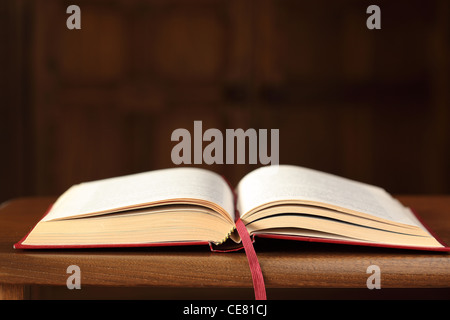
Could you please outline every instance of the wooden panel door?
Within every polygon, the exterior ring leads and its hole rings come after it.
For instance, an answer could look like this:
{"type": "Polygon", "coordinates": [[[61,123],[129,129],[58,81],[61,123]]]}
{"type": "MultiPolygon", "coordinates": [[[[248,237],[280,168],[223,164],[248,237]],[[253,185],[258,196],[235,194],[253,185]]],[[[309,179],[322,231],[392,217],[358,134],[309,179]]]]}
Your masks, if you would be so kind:
{"type": "MultiPolygon", "coordinates": [[[[5,37],[8,49],[0,53],[8,78],[2,79],[8,109],[2,109],[2,132],[5,148],[11,156],[2,161],[6,179],[2,192],[8,197],[25,194],[58,194],[76,182],[174,166],[169,155],[175,143],[169,137],[176,128],[186,128],[192,132],[194,120],[203,120],[203,129],[280,129],[279,157],[281,162],[306,166],[381,185],[393,192],[448,192],[450,188],[448,164],[450,160],[449,23],[450,6],[446,0],[424,1],[381,1],[382,30],[367,30],[366,23],[368,1],[228,0],[112,0],[76,1],[81,9],[81,30],[68,30],[66,8],[73,3],[63,0],[47,1],[7,0],[0,11],[2,30],[15,29],[5,37]]],[[[257,165],[200,165],[227,176],[232,184],[257,165]]]]}
{"type": "Polygon", "coordinates": [[[255,12],[255,23],[260,31],[255,38],[256,54],[255,83],[255,107],[263,117],[261,126],[280,128],[280,161],[307,166],[383,186],[394,192],[437,192],[448,189],[448,166],[450,146],[448,76],[448,21],[449,6],[443,1],[382,1],[378,3],[382,13],[382,30],[369,30],[366,25],[368,3],[356,1],[282,1],[261,0],[255,12]]]}
{"type": "MultiPolygon", "coordinates": [[[[171,132],[179,127],[193,131],[193,120],[202,120],[204,128],[217,128],[223,130],[229,123],[226,110],[230,104],[239,109],[239,89],[248,82],[249,66],[247,21],[245,16],[250,4],[245,1],[79,1],[81,12],[81,30],[70,30],[65,27],[68,16],[65,12],[68,1],[35,1],[35,28],[34,83],[36,87],[34,98],[37,187],[40,193],[59,192],[77,182],[173,166],[169,153],[175,143],[171,141],[171,132]]],[[[206,167],[225,174],[229,166],[210,167],[206,167]]]]}

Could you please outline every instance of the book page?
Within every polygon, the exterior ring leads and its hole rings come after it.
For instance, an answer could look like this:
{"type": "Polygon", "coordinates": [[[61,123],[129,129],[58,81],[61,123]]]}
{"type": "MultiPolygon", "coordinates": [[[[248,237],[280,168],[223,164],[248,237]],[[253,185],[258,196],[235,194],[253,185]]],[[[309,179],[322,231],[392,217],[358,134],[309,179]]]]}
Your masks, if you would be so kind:
{"type": "Polygon", "coordinates": [[[176,199],[198,199],[214,203],[223,208],[229,215],[234,223],[234,201],[232,191],[225,180],[218,174],[204,169],[194,168],[171,168],[135,174],[90,182],[81,183],[72,187],[61,196],[53,206],[50,212],[43,220],[50,220],[83,215],[95,212],[102,212],[165,200],[176,199]]]}
{"type": "Polygon", "coordinates": [[[255,170],[244,177],[240,182],[236,191],[238,196],[237,207],[242,217],[250,210],[273,201],[299,200],[311,202],[318,202],[367,214],[391,221],[413,225],[417,225],[406,212],[408,210],[381,188],[351,180],[315,170],[289,165],[272,166],[264,167],[255,170]]]}

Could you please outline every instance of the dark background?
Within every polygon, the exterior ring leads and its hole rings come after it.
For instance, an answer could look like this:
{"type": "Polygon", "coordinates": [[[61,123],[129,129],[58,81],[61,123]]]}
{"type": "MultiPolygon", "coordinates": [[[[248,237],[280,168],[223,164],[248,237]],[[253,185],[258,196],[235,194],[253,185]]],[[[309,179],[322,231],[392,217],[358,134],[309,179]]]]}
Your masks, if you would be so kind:
{"type": "MultiPolygon", "coordinates": [[[[75,183],[173,166],[170,155],[175,142],[170,139],[172,130],[186,127],[193,135],[193,120],[203,120],[203,129],[280,129],[280,162],[309,167],[381,186],[393,193],[450,193],[450,2],[446,0],[396,1],[201,0],[183,1],[141,0],[91,1],[23,0],[3,0],[0,4],[0,153],[0,202],[15,197],[33,195],[58,195],[75,183]],[[375,3],[381,7],[381,30],[368,30],[366,7],[375,3]],[[66,9],[72,3],[81,7],[81,30],[68,30],[66,9]]],[[[255,165],[203,165],[226,176],[234,184],[255,165]]]]}

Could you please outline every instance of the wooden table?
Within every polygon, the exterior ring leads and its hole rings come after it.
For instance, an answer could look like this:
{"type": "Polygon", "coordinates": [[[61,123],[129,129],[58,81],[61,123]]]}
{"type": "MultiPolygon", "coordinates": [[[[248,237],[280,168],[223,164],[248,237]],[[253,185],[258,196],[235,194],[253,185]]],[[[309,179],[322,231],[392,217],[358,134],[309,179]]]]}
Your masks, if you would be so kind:
{"type": "MultiPolygon", "coordinates": [[[[121,298],[194,299],[198,298],[217,299],[224,298],[253,299],[251,275],[244,252],[214,253],[205,247],[174,247],[127,249],[53,250],[15,250],[12,245],[23,237],[41,217],[55,198],[38,197],[15,199],[0,205],[0,297],[4,299],[34,299],[121,298]],[[69,290],[65,284],[69,276],[66,269],[71,265],[78,265],[81,271],[81,290],[69,290]]],[[[349,298],[407,298],[411,297],[450,298],[450,254],[327,244],[296,242],[279,240],[257,239],[255,246],[264,276],[268,299],[349,298]],[[367,268],[372,265],[379,265],[381,273],[381,289],[368,290],[366,283],[368,277],[367,268]]],[[[400,196],[400,201],[416,209],[424,220],[446,243],[450,243],[450,196],[400,196]]]]}

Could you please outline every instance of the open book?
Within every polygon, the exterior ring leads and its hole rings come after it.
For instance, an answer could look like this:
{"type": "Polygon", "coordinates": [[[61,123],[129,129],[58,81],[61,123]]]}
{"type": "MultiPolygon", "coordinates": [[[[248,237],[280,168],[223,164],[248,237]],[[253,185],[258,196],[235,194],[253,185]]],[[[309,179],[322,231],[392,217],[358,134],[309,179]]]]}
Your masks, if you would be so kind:
{"type": "Polygon", "coordinates": [[[59,197],[47,213],[23,239],[16,244],[14,248],[60,248],[144,246],[194,244],[208,244],[218,247],[230,242],[239,246],[241,240],[236,230],[236,219],[241,219],[253,239],[258,236],[315,241],[432,250],[448,250],[420,222],[413,213],[381,188],[325,173],[296,166],[281,165],[259,168],[244,176],[234,191],[219,174],[204,169],[194,168],[172,168],[84,183],[73,186],[59,197]]]}

